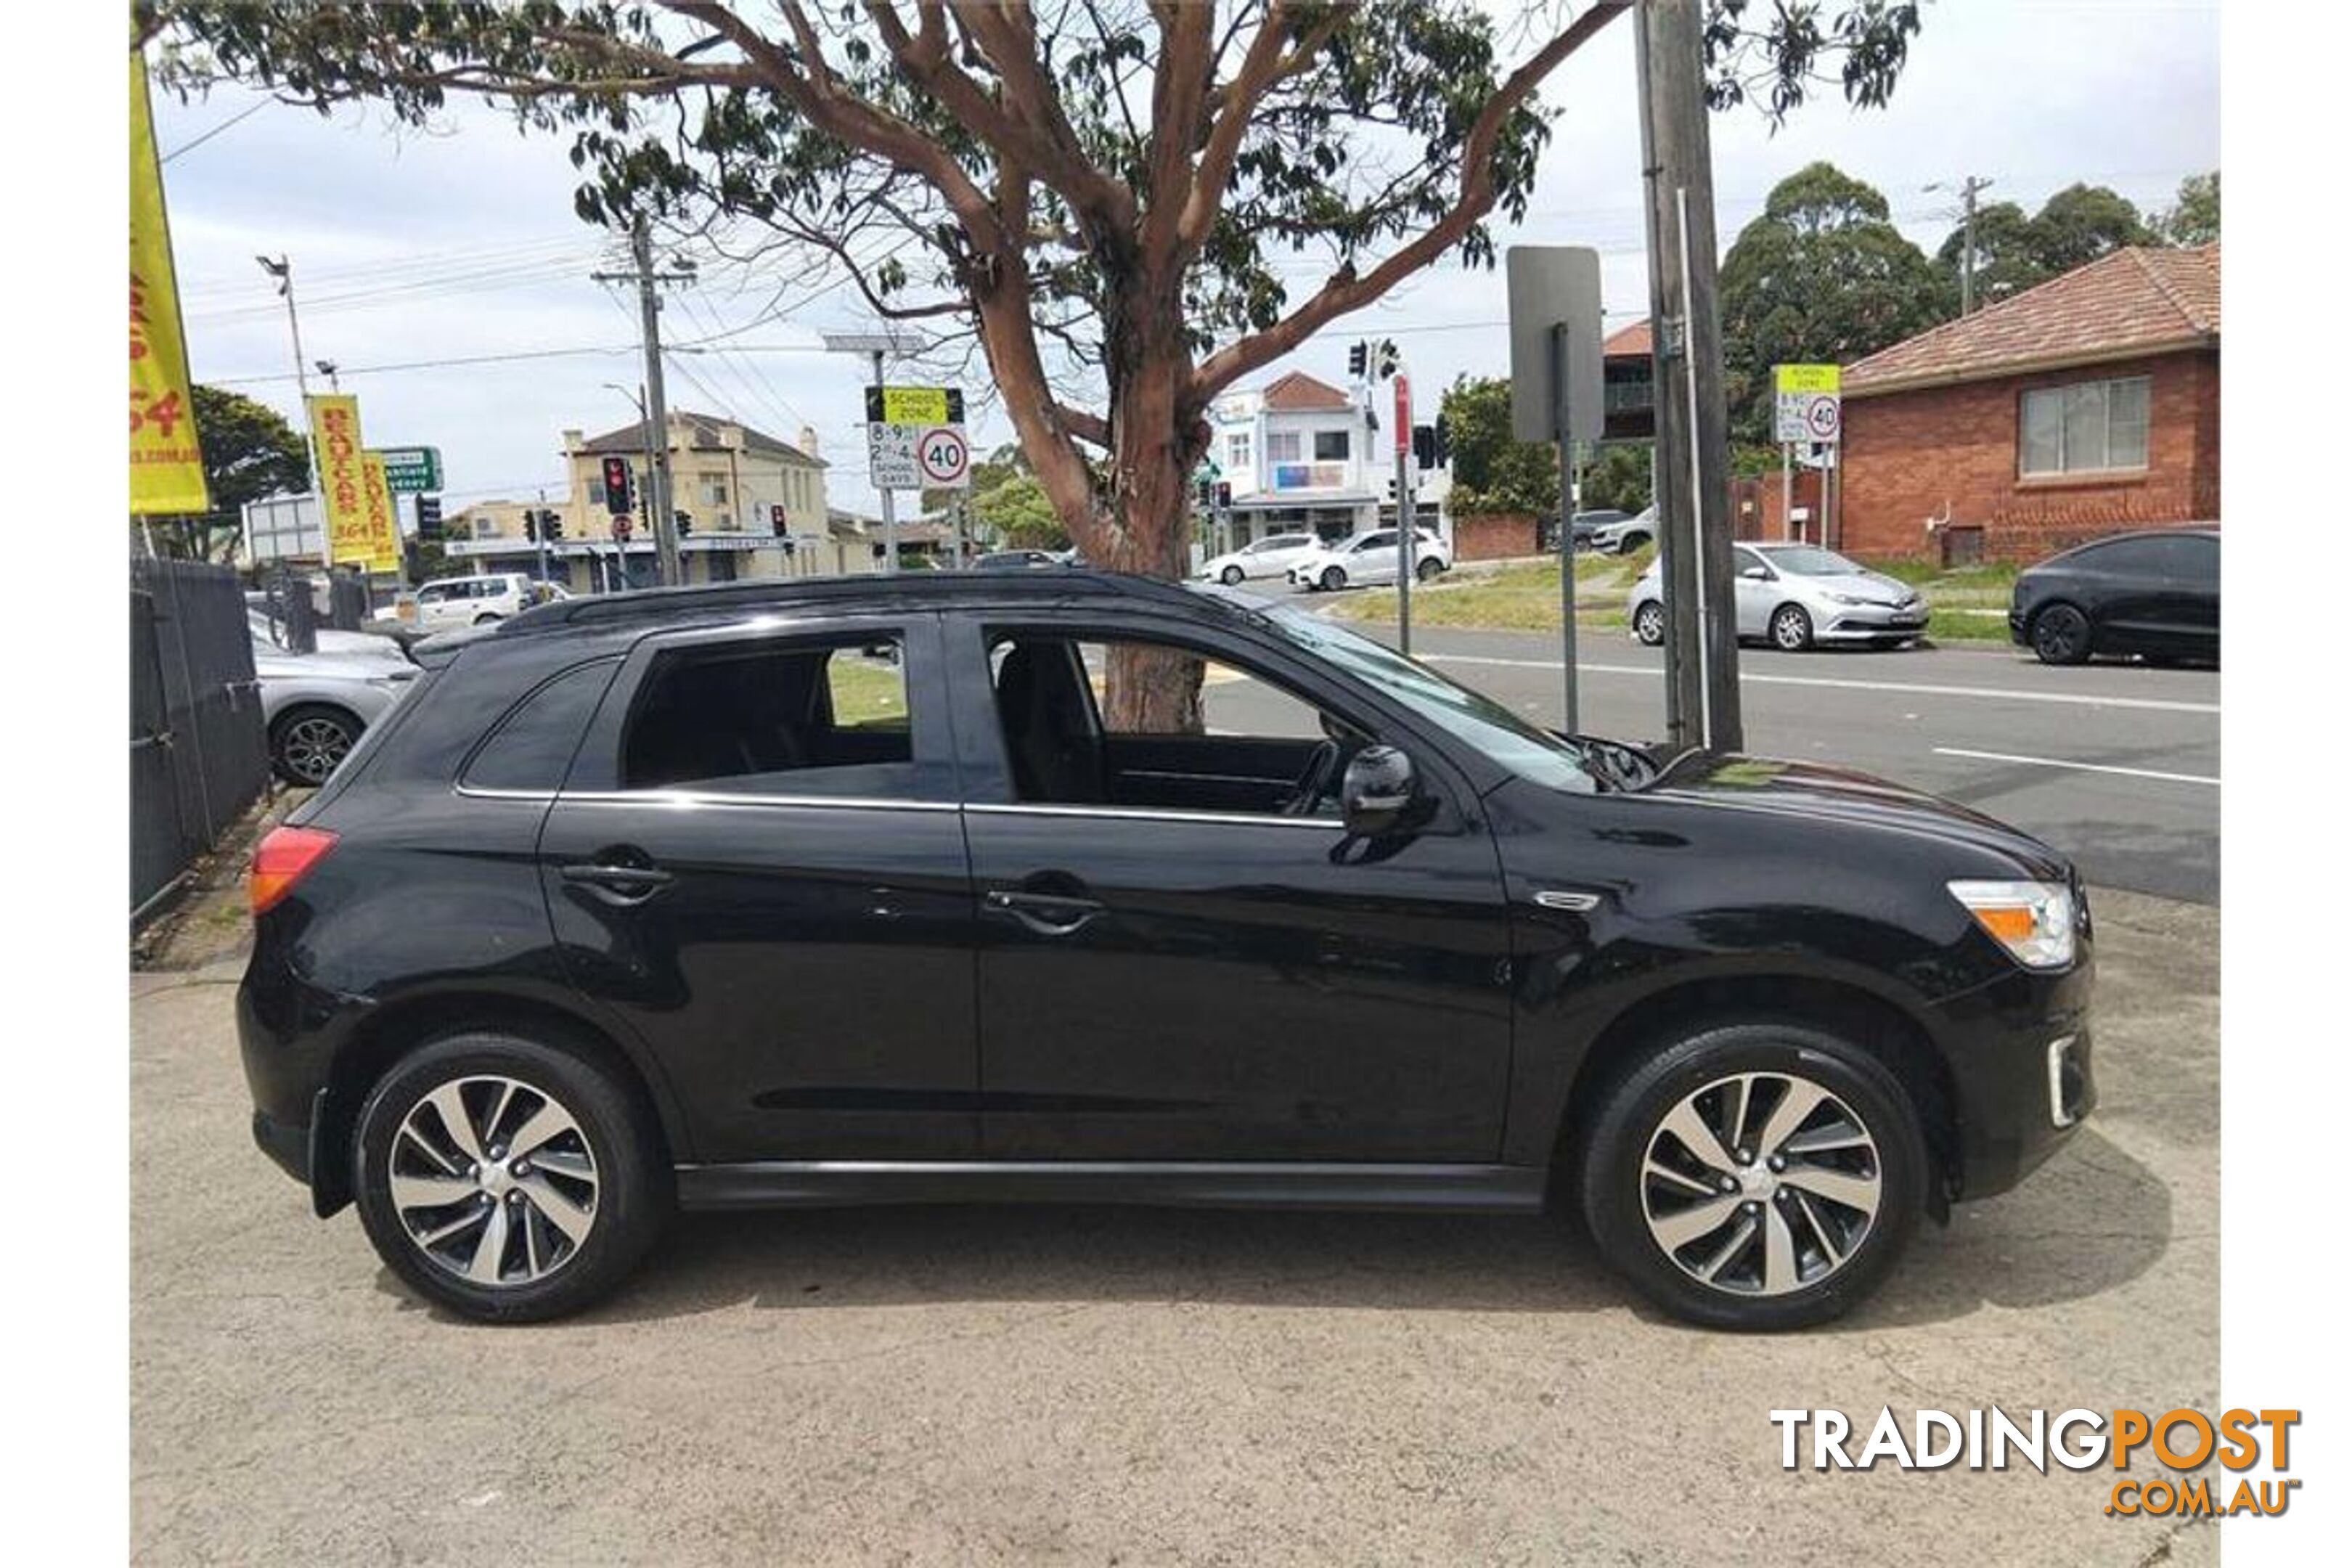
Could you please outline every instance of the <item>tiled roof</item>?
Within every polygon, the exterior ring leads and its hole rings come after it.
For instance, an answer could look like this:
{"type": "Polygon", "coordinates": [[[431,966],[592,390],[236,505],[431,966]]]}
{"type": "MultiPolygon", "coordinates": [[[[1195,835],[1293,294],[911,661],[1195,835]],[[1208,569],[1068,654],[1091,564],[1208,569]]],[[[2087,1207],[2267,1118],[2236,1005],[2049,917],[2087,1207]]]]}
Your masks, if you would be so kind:
{"type": "Polygon", "coordinates": [[[1346,393],[1303,373],[1295,371],[1286,374],[1267,385],[1263,392],[1264,406],[1269,410],[1279,411],[1343,408],[1349,406],[1349,400],[1346,393]]]}
{"type": "MultiPolygon", "coordinates": [[[[686,449],[716,450],[721,447],[720,428],[738,425],[734,420],[673,408],[667,412],[672,424],[685,426],[682,437],[686,449]]],[[[635,422],[583,441],[581,450],[593,455],[642,453],[647,446],[645,424],[635,422]]],[[[798,447],[741,425],[745,451],[824,468],[826,464],[798,447]]]]}
{"type": "Polygon", "coordinates": [[[2218,345],[2221,325],[2219,244],[2187,249],[2126,247],[1994,304],[1873,353],[1843,370],[1843,394],[1858,396],[1925,385],[1960,383],[2040,368],[2098,363],[2178,349],[2218,345]]]}
{"type": "Polygon", "coordinates": [[[1649,319],[1645,317],[1619,330],[1603,340],[1602,350],[1604,358],[1647,356],[1653,353],[1654,345],[1649,319]]]}

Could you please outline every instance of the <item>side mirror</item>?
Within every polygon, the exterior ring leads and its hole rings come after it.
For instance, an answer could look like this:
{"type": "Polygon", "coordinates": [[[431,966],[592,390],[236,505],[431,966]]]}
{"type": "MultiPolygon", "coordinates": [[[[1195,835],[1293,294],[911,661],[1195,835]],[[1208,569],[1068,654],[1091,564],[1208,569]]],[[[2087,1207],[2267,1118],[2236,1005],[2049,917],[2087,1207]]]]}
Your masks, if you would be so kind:
{"type": "Polygon", "coordinates": [[[1741,578],[1761,581],[1769,581],[1771,574],[1767,568],[1760,566],[1748,566],[1738,573],[1741,578]]]}
{"type": "Polygon", "coordinates": [[[1339,795],[1344,827],[1351,837],[1370,838],[1391,833],[1405,823],[1421,798],[1413,763],[1404,752],[1391,746],[1375,744],[1358,751],[1345,770],[1339,795]]]}

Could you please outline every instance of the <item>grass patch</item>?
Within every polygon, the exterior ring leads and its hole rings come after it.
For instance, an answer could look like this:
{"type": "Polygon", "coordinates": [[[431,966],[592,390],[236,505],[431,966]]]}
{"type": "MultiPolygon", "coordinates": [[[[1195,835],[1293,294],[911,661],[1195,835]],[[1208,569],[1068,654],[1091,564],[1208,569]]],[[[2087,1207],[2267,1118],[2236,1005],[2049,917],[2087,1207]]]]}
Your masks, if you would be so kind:
{"type": "MultiPolygon", "coordinates": [[[[1416,626],[1480,629],[1557,630],[1560,624],[1560,571],[1557,561],[1507,565],[1490,571],[1462,569],[1412,591],[1413,619],[1416,626]]],[[[1645,557],[1578,557],[1576,564],[1579,626],[1604,629],[1625,626],[1623,595],[1645,563],[1645,557]]],[[[1393,624],[1398,611],[1393,587],[1348,592],[1330,605],[1331,616],[1346,621],[1393,624]]]]}
{"type": "Polygon", "coordinates": [[[2006,645],[2010,640],[2006,616],[1974,613],[1969,608],[1931,604],[1927,635],[1937,643],[1978,642],[2006,645]]]}

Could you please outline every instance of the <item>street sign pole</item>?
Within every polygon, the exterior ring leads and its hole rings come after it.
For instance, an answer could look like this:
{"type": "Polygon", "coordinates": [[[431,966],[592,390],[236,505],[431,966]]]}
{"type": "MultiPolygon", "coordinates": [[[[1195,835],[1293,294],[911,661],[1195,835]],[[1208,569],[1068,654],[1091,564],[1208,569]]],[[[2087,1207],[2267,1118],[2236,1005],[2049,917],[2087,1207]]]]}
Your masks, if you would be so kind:
{"type": "Polygon", "coordinates": [[[1556,322],[1549,331],[1552,357],[1552,422],[1559,458],[1560,519],[1559,531],[1561,582],[1562,657],[1564,702],[1562,733],[1574,735],[1579,728],[1578,642],[1575,608],[1576,587],[1573,552],[1573,520],[1578,508],[1579,489],[1570,405],[1571,379],[1568,326],[1556,322]]]}
{"type": "Polygon", "coordinates": [[[1796,539],[1793,514],[1793,475],[1791,445],[1784,440],[1781,444],[1782,468],[1783,532],[1785,538],[1796,539]]]}
{"type": "Polygon", "coordinates": [[[1393,379],[1394,387],[1396,519],[1398,532],[1398,621],[1400,651],[1410,654],[1412,646],[1411,597],[1416,563],[1415,508],[1411,475],[1412,395],[1409,377],[1401,363],[1393,379]]]}
{"type": "MultiPolygon", "coordinates": [[[[894,575],[899,569],[899,560],[894,489],[885,487],[880,489],[880,501],[885,540],[885,572],[894,575]]],[[[874,385],[878,391],[885,384],[884,352],[877,348],[872,353],[874,385]]]]}

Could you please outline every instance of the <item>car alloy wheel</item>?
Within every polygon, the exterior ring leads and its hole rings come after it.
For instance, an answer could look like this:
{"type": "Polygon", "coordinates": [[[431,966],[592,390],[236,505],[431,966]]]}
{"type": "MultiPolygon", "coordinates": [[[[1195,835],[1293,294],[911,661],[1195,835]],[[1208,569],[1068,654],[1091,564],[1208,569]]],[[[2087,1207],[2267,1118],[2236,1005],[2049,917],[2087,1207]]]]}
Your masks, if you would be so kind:
{"type": "Polygon", "coordinates": [[[1416,570],[1417,580],[1424,584],[1429,583],[1436,577],[1442,569],[1441,563],[1435,558],[1429,558],[1422,561],[1416,570]]]}
{"type": "Polygon", "coordinates": [[[1325,569],[1320,577],[1320,585],[1327,591],[1339,591],[1344,587],[1347,580],[1345,572],[1339,566],[1334,565],[1325,569]]]}
{"type": "Polygon", "coordinates": [[[1776,611],[1771,621],[1771,637],[1775,646],[1784,651],[1802,651],[1811,645],[1813,634],[1810,615],[1801,606],[1788,604],[1776,611]]]}
{"type": "Polygon", "coordinates": [[[1686,1274],[1711,1289],[1748,1296],[1782,1296],[1823,1282],[1856,1254],[1877,1219],[1884,1194],[1876,1143],[1858,1116],[1829,1089],[1796,1073],[1748,1072],[1718,1079],[1676,1102],[1652,1134],[1643,1168],[1643,1213],[1654,1243],[1686,1274]]]}
{"type": "Polygon", "coordinates": [[[479,1288],[511,1288],[537,1284],[572,1261],[596,1226],[600,1172],[576,1116],[548,1092],[508,1076],[477,1075],[448,1079],[417,1100],[404,1118],[394,1139],[388,1173],[392,1205],[411,1244],[432,1264],[479,1288]]]}
{"type": "Polygon", "coordinates": [[[294,782],[313,786],[323,784],[352,749],[357,739],[357,730],[349,719],[322,710],[308,710],[296,712],[280,728],[277,741],[277,758],[282,773],[294,782]]]}
{"type": "Polygon", "coordinates": [[[2038,658],[2050,665],[2069,665],[2083,663],[2088,657],[2091,638],[2089,623],[2083,612],[2072,605],[2059,604],[2047,606],[2035,616],[2032,628],[2032,644],[2038,658]]]}
{"type": "Polygon", "coordinates": [[[1633,628],[1638,640],[1645,646],[1655,647],[1663,645],[1665,636],[1664,616],[1662,604],[1655,601],[1646,601],[1638,607],[1634,615],[1633,628]]]}
{"type": "Polygon", "coordinates": [[[1237,565],[1227,565],[1220,574],[1221,583],[1229,587],[1237,586],[1244,581],[1244,574],[1237,565]]]}

